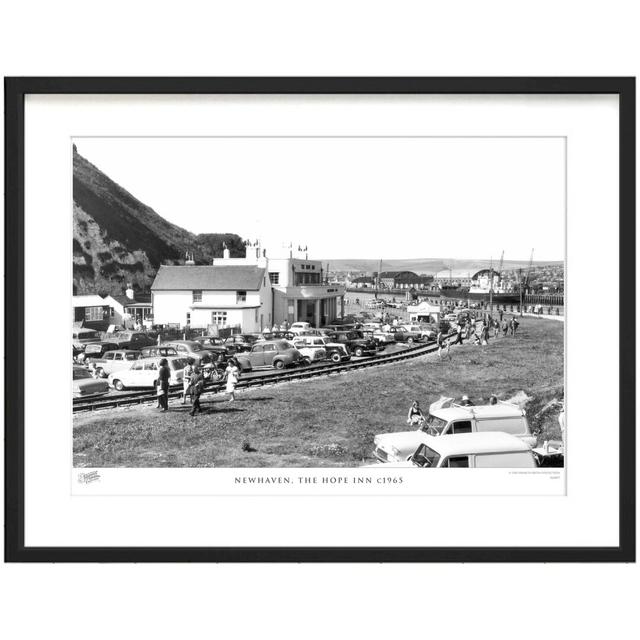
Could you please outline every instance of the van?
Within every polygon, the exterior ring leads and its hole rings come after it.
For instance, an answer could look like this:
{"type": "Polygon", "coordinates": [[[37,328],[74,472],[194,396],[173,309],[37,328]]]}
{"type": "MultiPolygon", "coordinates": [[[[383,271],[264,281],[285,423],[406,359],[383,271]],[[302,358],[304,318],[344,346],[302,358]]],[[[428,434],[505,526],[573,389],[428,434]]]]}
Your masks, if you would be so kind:
{"type": "Polygon", "coordinates": [[[521,439],[505,433],[497,432],[493,433],[468,433],[461,435],[427,436],[425,440],[416,450],[404,465],[409,465],[424,468],[537,468],[537,464],[532,451],[521,439]]]}
{"type": "Polygon", "coordinates": [[[530,448],[536,446],[537,438],[532,434],[524,411],[515,405],[503,402],[494,405],[464,406],[455,405],[432,410],[421,427],[415,431],[410,431],[380,434],[374,437],[374,455],[380,462],[396,462],[406,460],[427,437],[435,436],[440,437],[473,433],[501,432],[517,437],[530,448]]]}
{"type": "Polygon", "coordinates": [[[96,343],[101,341],[101,335],[98,331],[90,329],[81,328],[79,329],[72,329],[72,345],[78,349],[83,350],[86,345],[90,343],[96,343]]]}

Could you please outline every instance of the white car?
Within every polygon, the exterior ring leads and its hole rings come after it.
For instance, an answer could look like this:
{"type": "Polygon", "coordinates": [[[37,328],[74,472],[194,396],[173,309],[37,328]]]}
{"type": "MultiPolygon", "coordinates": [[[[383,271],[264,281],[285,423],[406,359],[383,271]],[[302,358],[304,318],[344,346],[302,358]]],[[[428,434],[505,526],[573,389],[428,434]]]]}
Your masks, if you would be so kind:
{"type": "Polygon", "coordinates": [[[307,322],[294,322],[289,329],[289,331],[296,334],[300,334],[302,332],[310,330],[313,328],[311,324],[307,322]]]}
{"type": "Polygon", "coordinates": [[[306,364],[310,364],[314,362],[325,360],[327,357],[327,352],[325,348],[323,339],[321,337],[311,336],[301,336],[300,338],[296,338],[291,341],[294,347],[301,353],[306,364]]]}
{"type": "Polygon", "coordinates": [[[400,326],[404,327],[408,331],[412,332],[416,332],[420,333],[422,337],[431,340],[435,340],[436,336],[436,332],[432,330],[426,329],[422,326],[417,324],[405,324],[400,326]]]}
{"type": "MultiPolygon", "coordinates": [[[[129,369],[124,369],[113,373],[108,376],[108,382],[110,386],[120,391],[126,388],[131,388],[146,387],[153,388],[158,377],[159,363],[162,358],[158,357],[141,359],[134,362],[129,369]]],[[[179,357],[166,357],[170,371],[170,377],[169,384],[174,385],[182,382],[183,374],[183,370],[189,361],[185,358],[179,357]]]]}
{"type": "Polygon", "coordinates": [[[417,448],[408,461],[395,464],[393,466],[431,468],[538,468],[533,452],[521,439],[509,434],[498,432],[488,432],[486,433],[469,433],[461,435],[447,435],[438,437],[426,436],[426,440],[417,448]]]}
{"type": "Polygon", "coordinates": [[[524,410],[512,404],[502,402],[495,405],[467,406],[456,405],[432,410],[419,430],[379,434],[374,437],[374,455],[380,462],[399,462],[407,460],[426,439],[435,436],[456,435],[487,432],[503,432],[519,438],[529,448],[535,447],[537,439],[532,435],[524,410]]]}

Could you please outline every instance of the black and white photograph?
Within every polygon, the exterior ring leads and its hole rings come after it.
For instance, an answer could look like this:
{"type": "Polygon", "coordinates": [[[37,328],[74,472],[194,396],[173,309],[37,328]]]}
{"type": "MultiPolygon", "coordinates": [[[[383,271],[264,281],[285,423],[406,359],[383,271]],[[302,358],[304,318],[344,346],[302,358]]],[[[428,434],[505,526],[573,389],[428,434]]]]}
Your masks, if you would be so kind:
{"type": "Polygon", "coordinates": [[[366,468],[370,472],[423,468],[531,469],[565,467],[570,420],[565,420],[566,138],[562,136],[324,136],[73,137],[68,151],[73,177],[72,227],[73,241],[72,353],[73,465],[76,470],[113,468],[366,468]]]}

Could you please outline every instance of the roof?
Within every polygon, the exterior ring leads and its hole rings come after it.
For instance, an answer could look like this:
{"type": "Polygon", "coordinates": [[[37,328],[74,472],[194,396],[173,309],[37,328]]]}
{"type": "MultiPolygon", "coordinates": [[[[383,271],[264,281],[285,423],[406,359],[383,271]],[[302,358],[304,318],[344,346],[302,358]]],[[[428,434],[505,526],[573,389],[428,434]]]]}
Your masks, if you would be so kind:
{"type": "Polygon", "coordinates": [[[425,444],[437,452],[443,457],[454,455],[462,455],[474,453],[498,453],[520,451],[530,451],[529,446],[521,439],[513,435],[501,432],[485,432],[483,433],[476,433],[456,434],[440,436],[425,436],[424,440],[425,444]]]}
{"type": "Polygon", "coordinates": [[[72,305],[74,308],[79,307],[85,307],[100,306],[98,307],[108,306],[107,302],[101,297],[97,295],[80,295],[72,296],[72,305]]]}
{"type": "Polygon", "coordinates": [[[182,265],[180,266],[161,266],[151,287],[152,291],[191,290],[259,290],[265,274],[265,269],[254,266],[238,265],[222,266],[224,265],[202,266],[182,265]]]}
{"type": "Polygon", "coordinates": [[[504,403],[499,403],[495,405],[461,406],[455,406],[436,409],[433,413],[438,416],[448,420],[463,419],[468,419],[474,416],[479,419],[517,417],[522,416],[522,410],[515,405],[504,403]]]}

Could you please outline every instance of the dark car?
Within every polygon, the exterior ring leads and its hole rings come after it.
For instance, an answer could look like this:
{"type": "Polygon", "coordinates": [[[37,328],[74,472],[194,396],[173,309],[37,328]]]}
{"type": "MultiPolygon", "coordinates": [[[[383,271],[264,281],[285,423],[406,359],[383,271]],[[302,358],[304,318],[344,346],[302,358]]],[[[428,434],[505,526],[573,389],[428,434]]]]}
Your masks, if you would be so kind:
{"type": "Polygon", "coordinates": [[[119,331],[109,335],[109,341],[117,343],[119,349],[139,350],[148,346],[152,346],[156,344],[156,340],[153,336],[146,332],[140,331],[119,331]]]}
{"type": "Polygon", "coordinates": [[[419,342],[423,340],[422,332],[410,331],[403,327],[390,327],[389,332],[393,334],[397,342],[405,342],[411,344],[414,342],[419,342]]]}
{"type": "Polygon", "coordinates": [[[115,342],[110,342],[102,341],[104,342],[89,343],[85,348],[84,352],[79,354],[77,357],[78,362],[82,362],[88,364],[93,360],[103,358],[105,353],[109,351],[116,350],[120,348],[119,344],[115,342]]]}
{"type": "Polygon", "coordinates": [[[212,363],[218,357],[212,355],[212,351],[206,348],[199,342],[188,340],[176,340],[172,341],[163,342],[161,346],[174,348],[179,356],[186,358],[194,364],[199,366],[212,363]]]}
{"type": "Polygon", "coordinates": [[[302,364],[302,357],[299,351],[292,346],[287,340],[277,340],[273,341],[260,341],[255,343],[250,351],[242,356],[247,358],[253,367],[261,367],[272,366],[278,369],[293,365],[302,364]]]}
{"type": "Polygon", "coordinates": [[[263,332],[261,340],[276,340],[281,339],[290,340],[290,341],[300,335],[289,331],[276,331],[274,332],[263,332]]]}
{"type": "Polygon", "coordinates": [[[259,337],[252,334],[237,334],[229,336],[225,341],[225,345],[234,346],[238,353],[250,351],[253,345],[258,341],[259,337]]]}
{"type": "Polygon", "coordinates": [[[352,354],[358,357],[375,354],[378,350],[378,346],[375,340],[365,337],[361,332],[353,330],[347,331],[337,331],[331,334],[331,341],[334,342],[344,344],[352,354]]]}
{"type": "Polygon", "coordinates": [[[228,352],[235,352],[235,348],[230,344],[226,344],[226,339],[218,336],[213,336],[207,335],[205,336],[195,337],[194,340],[202,344],[207,349],[213,346],[218,346],[216,347],[225,346],[228,352]]]}

